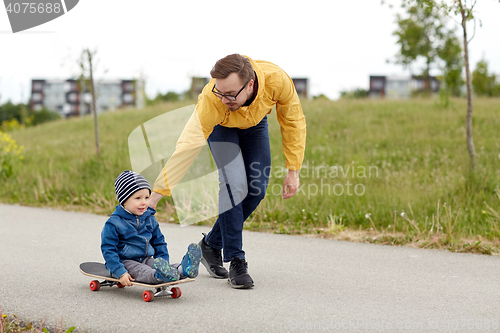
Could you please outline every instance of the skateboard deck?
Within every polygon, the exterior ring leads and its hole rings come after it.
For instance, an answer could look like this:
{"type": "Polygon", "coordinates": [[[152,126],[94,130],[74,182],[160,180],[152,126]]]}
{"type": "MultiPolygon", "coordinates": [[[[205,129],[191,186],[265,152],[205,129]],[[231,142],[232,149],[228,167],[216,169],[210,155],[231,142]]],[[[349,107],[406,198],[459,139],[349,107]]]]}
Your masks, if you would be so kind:
{"type": "MultiPolygon", "coordinates": [[[[100,279],[104,279],[104,281],[93,280],[90,284],[90,289],[93,291],[97,291],[103,286],[118,286],[119,289],[124,287],[117,278],[111,276],[103,263],[95,262],[85,262],[79,265],[81,273],[87,276],[100,279]]],[[[146,290],[143,294],[143,299],[147,302],[153,301],[155,297],[170,296],[173,298],[179,298],[182,294],[179,287],[174,287],[175,285],[188,282],[194,282],[196,279],[186,278],[176,281],[157,284],[148,284],[140,282],[131,282],[131,284],[153,289],[157,291],[146,290]]]]}

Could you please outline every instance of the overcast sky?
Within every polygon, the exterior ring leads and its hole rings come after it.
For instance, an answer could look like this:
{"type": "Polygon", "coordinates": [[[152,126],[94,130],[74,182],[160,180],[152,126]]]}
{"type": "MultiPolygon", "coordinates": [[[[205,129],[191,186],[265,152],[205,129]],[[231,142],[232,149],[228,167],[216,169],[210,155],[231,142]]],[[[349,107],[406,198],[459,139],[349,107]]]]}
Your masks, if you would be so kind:
{"type": "MultiPolygon", "coordinates": [[[[182,1],[148,0],[81,0],[73,10],[52,21],[26,31],[12,34],[6,10],[0,9],[0,104],[10,100],[17,103],[29,99],[31,78],[65,79],[79,74],[77,60],[84,47],[98,48],[98,79],[146,78],[146,91],[151,98],[159,91],[163,93],[170,91],[182,92],[189,88],[191,75],[209,77],[210,69],[217,60],[231,53],[238,53],[275,63],[285,70],[291,77],[309,77],[311,95],[324,94],[331,98],[337,98],[341,90],[356,88],[368,88],[369,75],[404,75],[409,73],[400,66],[386,63],[386,59],[393,59],[397,51],[396,40],[392,33],[395,29],[395,9],[381,4],[379,0],[340,1],[336,0],[280,1],[267,0],[237,1],[204,1],[200,0],[182,1]]],[[[477,0],[477,16],[483,21],[469,47],[472,68],[483,56],[489,63],[491,71],[500,74],[500,5],[497,0],[477,0]]]]}

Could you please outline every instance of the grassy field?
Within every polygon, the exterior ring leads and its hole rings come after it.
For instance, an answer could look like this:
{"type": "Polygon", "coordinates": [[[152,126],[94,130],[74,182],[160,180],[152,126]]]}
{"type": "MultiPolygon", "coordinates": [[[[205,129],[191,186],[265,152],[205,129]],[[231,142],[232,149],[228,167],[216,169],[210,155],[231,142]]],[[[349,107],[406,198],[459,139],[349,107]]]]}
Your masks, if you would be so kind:
{"type": "MultiPolygon", "coordinates": [[[[342,239],[437,248],[442,247],[455,251],[490,253],[498,252],[500,235],[500,131],[500,99],[479,99],[474,101],[473,131],[477,165],[475,173],[470,173],[465,136],[466,100],[452,100],[447,109],[434,100],[382,101],[363,100],[302,101],[307,123],[307,144],[299,194],[292,199],[283,202],[281,195],[284,162],[279,125],[274,111],[269,117],[273,169],[266,198],[245,224],[246,229],[295,234],[311,234],[342,239]]],[[[59,121],[10,133],[19,144],[24,146],[24,160],[15,176],[1,180],[0,197],[1,202],[110,214],[116,204],[113,181],[120,172],[131,168],[127,143],[128,136],[133,129],[150,119],[190,103],[163,104],[141,110],[122,110],[103,114],[99,118],[101,157],[95,155],[92,117],[86,117],[59,121]]],[[[169,199],[159,206],[158,220],[171,221],[177,219],[169,199]]]]}

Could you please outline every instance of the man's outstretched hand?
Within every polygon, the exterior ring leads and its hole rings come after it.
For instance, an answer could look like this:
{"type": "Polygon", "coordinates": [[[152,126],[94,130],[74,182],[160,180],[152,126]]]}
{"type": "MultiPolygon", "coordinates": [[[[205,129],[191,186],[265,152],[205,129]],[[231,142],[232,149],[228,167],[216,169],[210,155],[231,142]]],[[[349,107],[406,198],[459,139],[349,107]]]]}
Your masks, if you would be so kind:
{"type": "Polygon", "coordinates": [[[162,198],[164,196],[156,192],[152,192],[150,197],[149,199],[148,206],[154,209],[156,209],[158,203],[162,198]]]}

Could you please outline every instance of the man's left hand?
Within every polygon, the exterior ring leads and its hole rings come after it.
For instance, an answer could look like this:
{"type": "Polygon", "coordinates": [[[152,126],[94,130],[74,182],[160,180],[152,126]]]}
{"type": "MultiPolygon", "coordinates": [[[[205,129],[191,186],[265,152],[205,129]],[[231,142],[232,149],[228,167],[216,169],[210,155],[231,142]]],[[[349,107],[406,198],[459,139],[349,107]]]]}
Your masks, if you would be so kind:
{"type": "Polygon", "coordinates": [[[282,198],[284,199],[288,199],[293,197],[297,192],[300,184],[299,177],[299,171],[297,170],[288,170],[288,172],[286,176],[285,177],[283,184],[283,194],[282,198]]]}

